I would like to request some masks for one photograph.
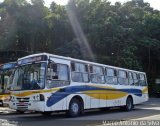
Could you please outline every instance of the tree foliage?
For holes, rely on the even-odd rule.
[[[53,1],[49,8],[45,6],[43,0],[31,0],[31,4],[24,0],[4,0],[4,2],[0,3],[0,49],[12,49],[29,51],[33,53],[40,52],[46,52],[78,58],[88,60],[93,60],[101,63],[123,67],[138,70],[146,71],[150,77],[155,77],[160,74],[160,34],[160,11],[152,9],[148,3],[146,3],[141,0],[133,0],[123,4],[116,2],[113,6],[108,0],[70,0],[67,6],[56,5]]]

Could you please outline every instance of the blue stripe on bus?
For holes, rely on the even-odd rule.
[[[141,97],[142,95],[142,91],[138,89],[114,89],[106,88],[96,87],[90,86],[84,85],[86,86],[76,86],[66,87],[59,90],[53,93],[52,94],[48,99],[46,103],[48,107],[50,107],[58,102],[69,95],[75,93],[86,91],[92,91],[101,90],[106,91],[104,90],[109,91],[121,91],[127,93],[131,93],[137,96]]]

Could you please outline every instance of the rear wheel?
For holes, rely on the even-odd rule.
[[[72,99],[69,105],[69,109],[67,113],[70,117],[76,117],[80,115],[81,113],[82,107],[80,101],[77,99]]]
[[[126,101],[126,104],[124,108],[126,111],[130,111],[134,108],[133,101],[132,97],[128,97]]]

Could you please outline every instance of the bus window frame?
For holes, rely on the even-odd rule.
[[[133,74],[133,72],[129,71],[128,72],[128,81],[130,86],[135,86],[134,81]],[[133,84],[130,84],[130,80],[132,80],[133,82]],[[131,73],[132,78],[130,79],[130,75],[129,74]]]
[[[128,72],[128,71],[121,69],[116,70],[118,71],[117,74],[117,81],[118,85],[130,86],[129,85]],[[124,79],[126,79],[127,80],[127,84],[120,84],[119,82],[119,78]],[[119,72],[121,71],[126,73],[125,76],[126,74],[126,78],[118,76],[121,74]]]
[[[86,63],[79,62],[73,61],[71,61],[70,66],[71,75],[71,79],[69,79],[73,81],[71,82],[76,82],[85,83],[89,83],[90,81],[90,76],[89,65]],[[75,71],[75,65],[76,63],[83,64],[85,66],[85,70],[87,65],[87,71],[85,72],[81,72]],[[82,79],[83,81],[80,81],[76,80],[78,81],[73,80],[73,73],[77,73],[81,74]],[[88,74],[88,81],[84,81],[83,75],[84,74]],[[74,72],[73,70],[72,66],[73,68],[73,63],[74,65]]]
[[[90,77],[90,81],[91,83],[102,84],[106,84],[105,75],[105,67],[97,65],[91,64],[89,66],[89,72],[90,76],[88,77]],[[96,82],[92,82],[91,75],[98,75],[102,77],[103,75],[104,79],[104,82],[102,83]],[[94,67],[98,67],[102,68],[102,75],[101,75],[97,73],[93,73],[93,65]],[[91,71],[91,66],[92,68],[92,74]]]
[[[133,72],[133,74],[134,86],[140,86],[139,84],[139,80],[138,73],[137,72]],[[138,81],[137,84],[139,85],[136,85],[135,81],[137,80]],[[134,77],[134,73],[136,76],[136,80]]]
[[[47,80],[51,80],[54,81],[52,80],[61,81],[66,81],[70,82],[70,69],[68,68],[70,68],[68,64],[61,63],[49,62],[53,64],[53,65],[57,64],[55,65],[66,65],[67,67],[68,79],[69,80],[65,80],[53,79],[47,79],[47,76],[46,78]],[[49,64],[48,64],[46,73],[47,72],[48,72],[48,68]],[[46,74],[46,75],[47,75],[48,74]],[[69,84],[70,84],[70,83],[69,82]]]
[[[106,84],[113,85],[118,85],[118,80],[117,73],[118,75],[117,70],[118,69],[108,67],[105,67],[105,78]],[[117,78],[116,79],[116,83],[112,83],[112,84],[107,82],[107,77]],[[107,69],[112,69],[114,73],[114,76],[107,76]]]
[[[139,77],[139,80],[137,81],[144,81],[145,83],[145,85],[140,85],[140,82],[138,82],[139,84],[139,86],[146,87],[144,86],[148,86],[146,76],[144,73],[138,73]],[[140,75],[143,75],[144,76],[144,80],[141,80]]]

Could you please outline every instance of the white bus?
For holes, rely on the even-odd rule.
[[[31,55],[18,59],[18,66],[15,72],[13,82],[10,101],[10,108],[20,111],[24,111],[28,110],[41,112],[44,114],[49,114],[56,111],[65,111],[72,117],[80,115],[83,111],[87,109],[98,108],[106,108],[118,106],[128,111],[132,110],[134,107],[134,105],[144,102],[148,100],[148,91],[146,75],[144,72],[140,72],[111,66],[97,63],[80,60],[72,58],[55,55],[44,53],[37,54]]]

